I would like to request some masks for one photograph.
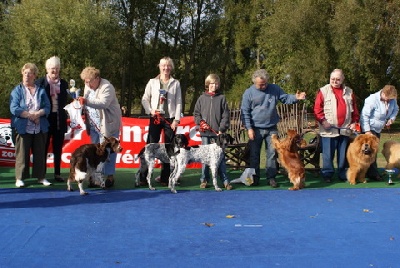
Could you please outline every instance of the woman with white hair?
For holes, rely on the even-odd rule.
[[[64,108],[66,106],[68,97],[68,82],[65,80],[60,78],[60,69],[61,65],[59,57],[53,56],[47,60],[45,65],[47,74],[44,77],[40,78],[36,81],[36,85],[44,88],[51,104],[51,108],[48,120],[50,125],[46,145],[46,156],[47,156],[51,141],[54,163],[54,180],[60,182],[65,182],[60,173],[62,149],[64,142],[64,136],[67,131],[67,114]]]

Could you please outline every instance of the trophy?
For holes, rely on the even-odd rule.
[[[160,114],[165,114],[164,107],[164,102],[166,99],[166,94],[167,94],[166,90],[160,89],[159,91],[160,95],[159,100],[159,109],[158,109]]]
[[[387,184],[389,185],[393,185],[394,183],[392,180],[391,176],[392,178],[392,174],[393,176],[396,172],[396,170],[392,169],[386,169],[385,172],[386,172],[388,176],[388,180]]]
[[[80,89],[78,89],[75,87],[76,83],[75,85],[75,81],[74,79],[70,79],[70,83],[69,83],[71,88],[69,90],[70,94],[73,99],[77,99],[79,97]]]

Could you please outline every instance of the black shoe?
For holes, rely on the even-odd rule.
[[[260,180],[259,176],[255,175],[253,175],[253,184],[252,182],[251,186],[259,186],[259,182]]]
[[[65,182],[64,178],[60,177],[55,177],[54,180],[58,182]]]
[[[373,180],[378,181],[383,181],[382,176],[381,178],[378,174],[377,176],[372,177]]]
[[[278,188],[279,186],[279,184],[274,180],[276,179],[269,179],[269,185],[273,188]]]
[[[114,185],[114,179],[113,175],[108,175],[108,176],[105,182],[105,187],[108,188],[113,187]]]
[[[140,181],[139,184],[139,186],[148,186],[148,185],[147,181]]]

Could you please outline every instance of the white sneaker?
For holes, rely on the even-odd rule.
[[[17,181],[16,179],[16,184],[15,182],[16,187],[21,188],[19,187],[24,187],[25,185],[23,181],[18,179]]]
[[[43,186],[49,186],[53,184],[48,181],[46,180],[48,179],[43,178],[45,179],[38,180],[38,183],[45,185]]]

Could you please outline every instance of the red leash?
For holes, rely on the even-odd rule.
[[[156,112],[154,116],[153,115],[154,120],[154,124],[157,125],[161,124],[161,122],[164,122],[170,125],[171,123],[166,120],[160,113]]]
[[[219,134],[214,130],[213,130],[209,124],[207,124],[205,120],[201,120],[200,123],[200,127],[199,131],[202,132],[209,131],[207,130],[211,131],[217,135]]]

